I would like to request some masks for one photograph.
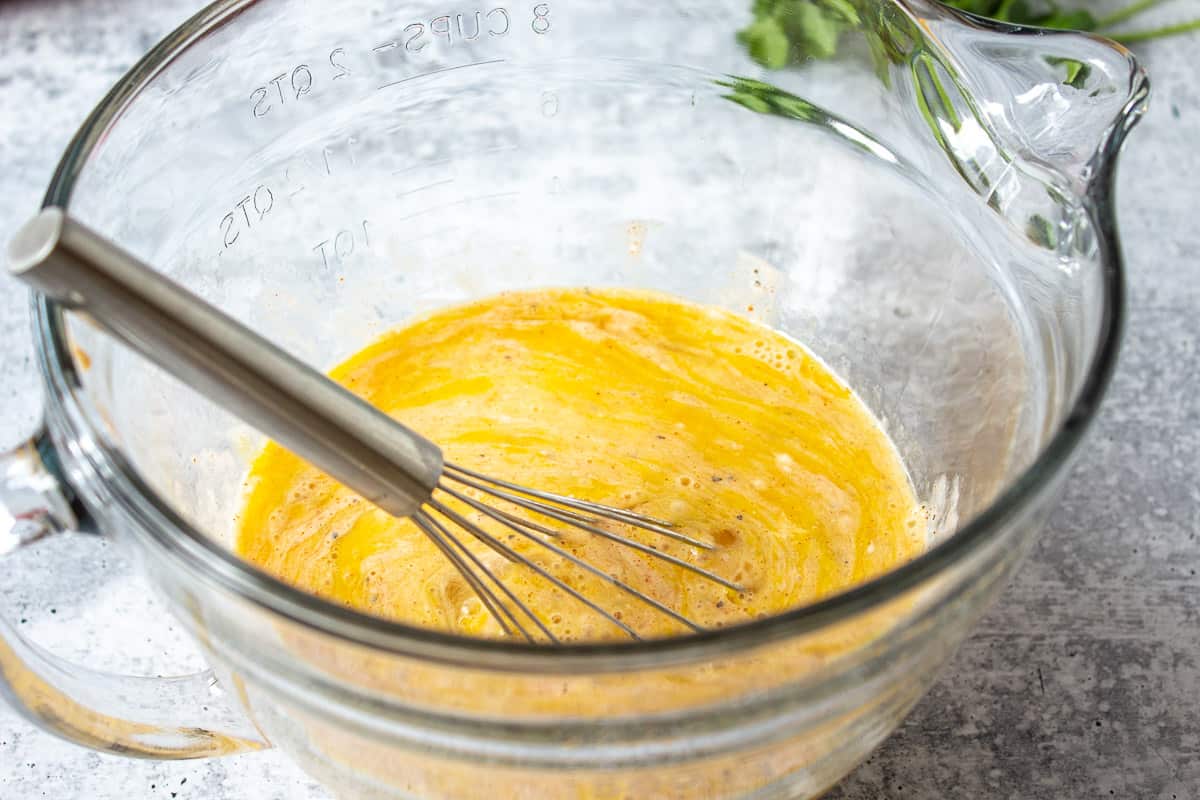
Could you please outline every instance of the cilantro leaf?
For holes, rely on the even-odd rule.
[[[797,61],[811,57],[821,59],[829,58],[837,52],[838,39],[845,26],[834,13],[814,2],[804,2],[796,4],[783,18],[785,29],[794,46],[793,56]]]
[[[769,16],[757,20],[752,24],[738,33],[738,39],[746,48],[753,59],[769,69],[779,69],[788,65],[791,44],[782,24],[774,17]]]
[[[886,36],[878,29],[877,14],[866,20],[871,13],[860,0],[754,0],[752,8],[754,21],[738,33],[738,38],[753,59],[767,68],[778,69],[810,59],[826,59],[836,55],[843,34],[854,29],[865,33],[879,70],[886,50]],[[1155,5],[1158,0],[1132,0],[1131,4],[1100,19],[1084,7],[1063,8],[1054,0],[941,0],[948,6],[972,14],[1018,25],[1081,31],[1103,31],[1134,17]],[[1109,35],[1130,42],[1186,33],[1200,29],[1200,19],[1151,30]],[[1066,83],[1077,88],[1087,80],[1087,65],[1067,65]]]
[[[747,49],[752,58],[764,66],[775,69],[810,59],[827,59],[836,54],[841,36],[845,31],[862,26],[862,20],[852,0],[756,0],[754,7],[755,21],[737,34],[738,38]]]
[[[1065,66],[1065,77],[1062,83],[1077,89],[1085,88],[1086,83],[1091,74],[1091,66],[1081,61],[1070,58],[1049,56],[1044,60],[1052,66]]]

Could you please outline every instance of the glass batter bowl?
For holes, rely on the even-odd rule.
[[[1014,569],[1048,512],[1115,365],[1123,281],[1111,201],[1115,153],[1146,102],[1147,81],[1127,51],[1103,39],[990,25],[922,0],[828,0],[845,27],[836,56],[773,72],[760,67],[735,36],[752,21],[748,0],[661,3],[564,0],[446,9],[433,3],[216,2],[158,45],[99,105],[68,150],[46,196],[285,347],[323,369],[413,315],[501,290],[566,285],[657,289],[752,316],[803,341],[855,387],[896,441],[931,519],[929,552],[883,577],[806,608],[724,631],[655,642],[549,648],[462,639],[375,619],[295,591],[234,557],[228,541],[243,474],[259,440],[216,407],[38,297],[34,330],[46,389],[46,429],[2,460],[5,550],[63,529],[97,530],[126,544],[203,648],[213,671],[171,680],[102,675],[56,660],[0,620],[0,691],[38,725],[89,747],[140,756],[184,759],[277,744],[344,798],[814,797],[842,777],[899,723]]]

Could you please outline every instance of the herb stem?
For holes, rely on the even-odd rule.
[[[1153,39],[1183,34],[1200,30],[1200,19],[1195,19],[1190,21],[1161,27],[1153,29],[1123,33],[1113,33],[1112,37],[1125,44],[1147,41]]]
[[[1125,21],[1161,3],[1165,0],[1139,0],[1102,18],[1097,21],[1097,29],[1106,29]]]

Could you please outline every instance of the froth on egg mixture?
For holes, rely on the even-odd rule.
[[[896,449],[858,397],[811,353],[781,334],[733,313],[647,292],[578,289],[506,293],[425,317],[378,340],[331,371],[334,379],[443,447],[447,460],[508,481],[632,510],[669,521],[678,531],[716,546],[710,552],[619,524],[610,528],[737,582],[745,591],[733,591],[664,562],[581,531],[565,532],[558,545],[706,627],[723,627],[801,606],[872,577],[916,555],[925,544],[925,522]],[[239,554],[301,589],[376,616],[477,637],[499,637],[504,632],[450,561],[409,521],[390,517],[285,449],[270,442],[251,466],[244,509],[236,522]],[[624,639],[619,629],[530,570],[475,541],[472,550],[563,642]],[[650,638],[687,632],[680,623],[463,506],[461,512]]]

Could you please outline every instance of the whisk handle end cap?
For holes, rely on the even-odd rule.
[[[29,281],[40,288],[40,284],[33,272],[55,254],[63,235],[66,217],[60,208],[51,207],[43,210],[20,227],[9,243],[7,255],[9,273]]]

